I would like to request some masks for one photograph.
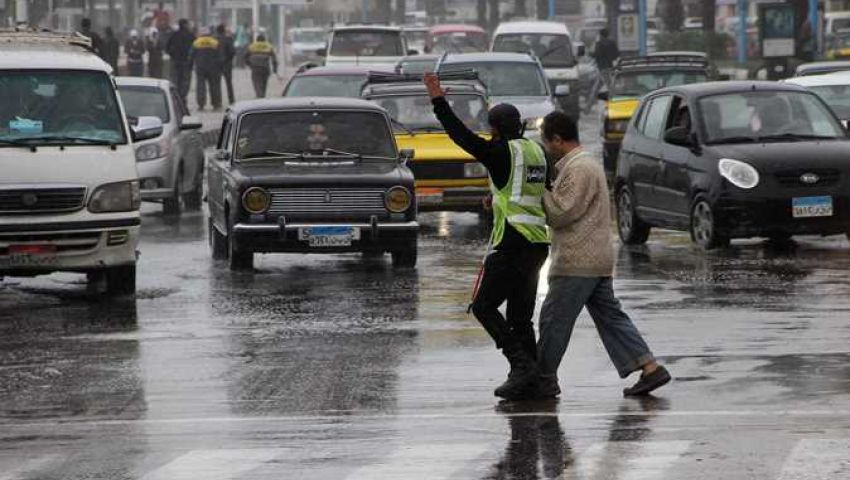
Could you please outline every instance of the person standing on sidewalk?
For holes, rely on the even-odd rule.
[[[84,36],[90,39],[92,44],[92,49],[97,55],[102,56],[102,40],[99,34],[92,30],[92,23],[90,18],[82,18],[80,25],[80,29],[79,33]]]
[[[609,38],[609,33],[607,29],[602,29],[599,33],[599,37],[595,46],[593,57],[595,60],[597,68],[597,78],[593,85],[585,106],[585,114],[589,112],[595,104],[597,100],[597,96],[603,87],[607,87],[609,82],[614,65],[620,54],[617,43]]]
[[[221,44],[214,36],[214,29],[209,27],[206,33],[200,36],[193,42],[190,62],[194,64],[196,76],[196,98],[199,110],[203,110],[206,103],[206,92],[208,88],[214,112],[222,108],[221,87],[222,60],[223,58]]]
[[[120,43],[116,37],[112,28],[110,27],[106,27],[101,49],[101,56],[112,68],[115,75],[118,75],[118,59],[120,55]]]
[[[524,129],[519,111],[512,104],[495,105],[487,114],[492,136],[489,140],[480,137],[470,130],[452,111],[436,74],[426,74],[425,81],[436,116],[454,142],[487,168],[492,195],[493,223],[491,249],[486,257],[479,285],[470,309],[511,364],[508,379],[494,391],[495,395],[507,399],[518,399],[527,396],[530,387],[537,382],[539,374],[536,363],[537,348],[532,320],[536,301],[539,273],[548,255],[549,235],[546,227],[543,200],[547,175],[547,163],[543,149],[537,143],[523,138]],[[498,308],[507,301],[506,316],[502,315]]]
[[[671,378],[667,370],[658,364],[646,343],[630,318],[623,310],[613,291],[614,251],[611,239],[610,205],[606,177],[600,160],[581,148],[576,122],[562,112],[552,112],[544,118],[542,137],[545,148],[551,154],[560,158],[555,165],[551,190],[544,195],[547,222],[552,232],[552,253],[549,274],[549,290],[542,308],[540,318],[539,365],[541,374],[538,392],[542,397],[554,397],[560,393],[557,378],[557,370],[568,345],[578,314],[586,307],[595,324],[602,341],[621,378],[625,378],[637,371],[643,372],[637,383],[622,392],[627,396],[645,395],[669,382]]]
[[[266,39],[265,35],[260,34],[254,42],[249,45],[244,59],[251,70],[252,81],[257,98],[265,98],[268,83],[268,79],[273,71],[277,75],[278,67],[278,61],[273,46]]]
[[[152,78],[162,78],[163,74],[163,50],[159,32],[156,28],[151,28],[145,42],[148,55],[148,76]]]
[[[227,92],[229,105],[235,104],[235,97],[233,83],[232,79],[233,65],[234,58],[236,54],[233,37],[227,33],[226,28],[224,24],[220,24],[216,30],[216,37],[220,44],[222,49],[223,64],[222,73],[224,82]]]
[[[189,91],[191,79],[191,70],[190,55],[195,36],[190,29],[188,19],[180,19],[178,23],[178,30],[169,36],[166,46],[166,51],[170,58],[170,77],[186,109],[188,110],[187,96]]]
[[[128,75],[138,77],[144,76],[144,55],[146,48],[144,41],[141,39],[137,30],[134,29],[129,32],[129,38],[126,42],[124,47],[127,63]]]

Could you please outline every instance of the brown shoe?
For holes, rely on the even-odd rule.
[[[661,387],[670,382],[671,376],[664,366],[658,366],[653,372],[647,375],[642,375],[636,384],[623,390],[623,396],[643,396],[648,394],[654,390]]]

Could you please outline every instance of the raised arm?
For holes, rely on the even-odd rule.
[[[429,73],[423,78],[433,105],[435,115],[445,129],[450,138],[461,148],[480,161],[486,161],[489,154],[490,144],[487,140],[479,136],[468,128],[463,122],[452,110],[445,96],[446,92],[441,86],[437,74]]]

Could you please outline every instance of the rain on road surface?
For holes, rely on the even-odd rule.
[[[619,249],[617,285],[623,301],[654,350],[675,376],[672,383],[647,400],[623,399],[622,386],[586,314],[582,317],[560,372],[561,401],[499,404],[491,389],[505,378],[506,364],[475,320],[464,312],[488,234],[472,214],[424,214],[419,266],[415,272],[394,272],[386,259],[363,259],[359,256],[258,256],[255,273],[233,273],[209,258],[204,214],[187,214],[178,221],[162,217],[154,206],[145,206],[137,300],[107,302],[89,293],[81,277],[60,274],[32,279],[7,278],[0,283],[0,480],[99,479],[547,479],[850,479],[850,246],[844,237],[800,238],[796,248],[777,249],[759,241],[736,242],[730,250],[714,253],[699,252],[684,234],[656,232],[646,247]],[[593,127],[585,124],[585,139],[593,137]]]

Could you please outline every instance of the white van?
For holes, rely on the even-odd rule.
[[[560,108],[577,120],[580,115],[579,95],[580,85],[578,58],[584,55],[584,48],[580,47],[575,52],[569,30],[564,23],[544,21],[514,21],[500,24],[494,33],[490,50],[494,52],[506,52],[529,53],[537,57],[544,69],[552,91],[561,90],[566,86],[570,94],[558,97]]]
[[[365,66],[369,67],[394,66],[406,55],[419,53],[408,50],[407,43],[401,28],[390,26],[356,25],[336,26],[331,32],[327,49],[323,49],[319,52],[325,56],[325,66]]]
[[[110,66],[90,51],[90,40],[79,35],[18,31],[0,31],[0,199],[0,276],[32,276],[59,271],[87,273],[90,282],[105,282],[108,294],[131,294],[135,292],[136,262],[140,220],[140,194],[133,141],[154,137],[162,133],[162,121],[148,116],[136,120],[137,126],[131,131],[118,96]]]

